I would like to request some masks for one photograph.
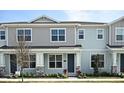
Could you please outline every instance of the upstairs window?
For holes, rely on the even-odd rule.
[[[102,29],[97,29],[97,39],[99,40],[103,40],[104,38],[104,30]]]
[[[115,31],[117,32],[115,32],[116,38],[117,41],[121,41],[124,40],[124,28],[120,27],[118,27],[118,29],[117,27]]]
[[[20,41],[31,41],[31,29],[17,29],[17,40]]]
[[[5,31],[0,31],[0,40],[5,40]]]
[[[83,29],[79,29],[78,32],[79,36],[77,37],[80,39],[84,39],[84,30]]]
[[[51,29],[51,41],[65,41],[65,29],[61,29],[57,28],[59,29]]]

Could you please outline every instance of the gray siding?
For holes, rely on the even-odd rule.
[[[32,27],[34,28],[30,27],[27,28],[33,28],[32,29],[32,42],[29,44],[32,46],[48,46],[57,45],[55,46],[60,45],[74,45],[75,43],[75,36],[74,38],[75,34],[75,29],[72,27],[63,27],[65,26],[59,28],[66,28],[66,42],[50,42],[50,28],[58,28],[56,27]],[[9,36],[8,37],[8,44],[9,46],[13,46],[17,45],[16,38],[16,27],[12,27],[7,29],[10,30],[8,32]]]
[[[118,27],[124,27],[124,18],[123,20],[116,22],[110,25],[109,30],[109,38],[110,42],[109,40],[109,45],[124,45],[124,41],[120,42],[118,42],[114,39],[116,39],[115,34],[115,28]]]

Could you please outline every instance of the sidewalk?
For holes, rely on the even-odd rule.
[[[96,78],[91,79],[93,78],[87,79],[88,78],[84,79],[80,79],[73,77],[69,77],[71,78],[63,79],[54,79],[42,78],[44,79],[40,78],[24,78],[24,83],[81,83],[86,82],[84,83],[89,82],[95,82],[93,83],[102,82],[100,83],[105,82],[106,82],[110,83],[108,82],[113,83],[124,83],[124,79],[118,78],[102,78],[94,79]],[[14,79],[0,78],[0,83],[17,83],[21,82],[21,78],[19,79]]]

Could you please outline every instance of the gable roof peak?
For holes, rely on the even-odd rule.
[[[49,22],[58,23],[58,21],[57,21],[52,18],[45,15],[43,15],[41,16],[36,18],[31,21],[30,22],[30,23],[41,22]]]

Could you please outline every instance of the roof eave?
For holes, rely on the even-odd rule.
[[[123,19],[124,19],[124,16],[123,16],[107,24],[110,25],[119,21]]]

